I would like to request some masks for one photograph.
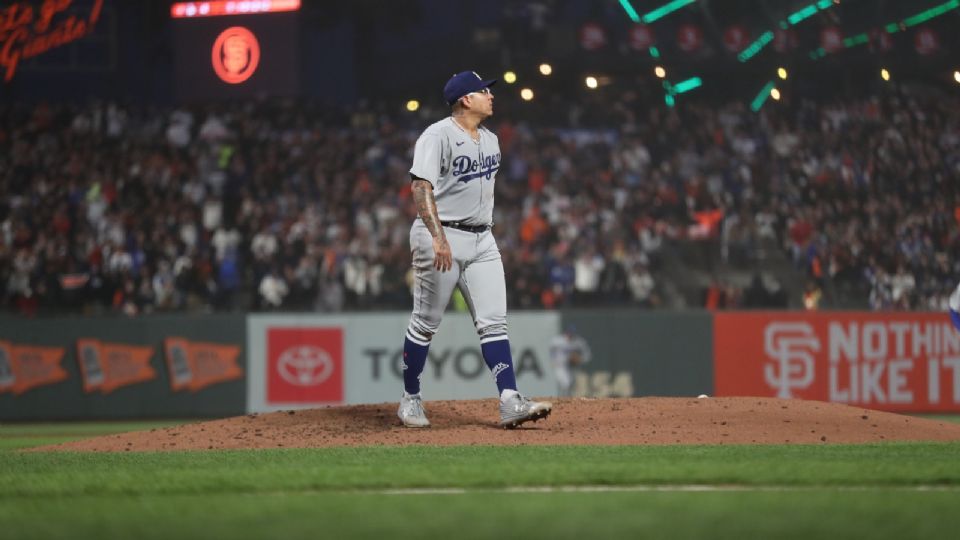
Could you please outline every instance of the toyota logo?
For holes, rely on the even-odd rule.
[[[299,345],[287,349],[278,357],[277,369],[280,376],[288,383],[298,386],[316,386],[327,380],[334,371],[334,362],[330,355],[324,350],[318,347],[306,345]]]

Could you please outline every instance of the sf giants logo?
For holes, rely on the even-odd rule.
[[[792,323],[776,322],[768,325],[764,333],[764,342],[765,352],[771,361],[764,366],[764,377],[768,385],[777,390],[777,398],[792,398],[792,390],[808,388],[813,381],[815,373],[813,353],[820,351],[820,342],[809,323],[799,322]]]
[[[224,30],[217,38],[212,49],[212,63],[215,73],[224,81],[230,84],[239,84],[250,78],[257,68],[260,58],[260,46],[254,34],[244,27],[236,26]]]

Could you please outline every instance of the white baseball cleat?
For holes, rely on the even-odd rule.
[[[405,427],[429,427],[430,423],[426,416],[421,396],[420,394],[410,394],[404,392],[399,403],[398,416]]]
[[[541,402],[533,401],[517,393],[501,402],[500,407],[500,412],[501,420],[499,425],[506,429],[513,429],[528,421],[535,421],[547,417],[552,410],[552,403],[548,402]]]

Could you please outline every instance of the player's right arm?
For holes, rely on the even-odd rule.
[[[412,182],[411,186],[418,213],[421,219],[433,238],[433,247],[435,255],[434,266],[437,270],[446,271],[452,267],[452,253],[439,217],[435,196],[434,187],[440,179],[445,153],[443,138],[435,131],[429,129],[418,138],[415,146],[413,164],[410,171]]]
[[[432,184],[428,181],[421,178],[413,177],[411,186],[418,213],[421,219],[433,238],[433,247],[435,255],[434,267],[443,272],[448,271],[452,266],[452,253],[439,218]]]

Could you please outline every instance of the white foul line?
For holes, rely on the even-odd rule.
[[[435,495],[481,493],[595,493],[638,492],[785,492],[830,491],[846,492],[887,490],[892,491],[921,492],[960,491],[960,485],[909,485],[899,486],[877,485],[845,486],[817,485],[804,486],[776,485],[736,485],[714,484],[664,485],[642,484],[617,486],[611,485],[571,485],[549,486],[520,486],[497,488],[479,488],[475,489],[457,488],[421,488],[374,490],[358,490],[351,493],[367,493],[389,495]]]

